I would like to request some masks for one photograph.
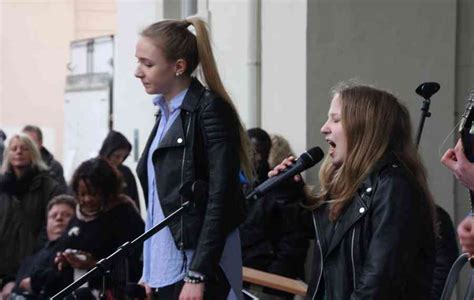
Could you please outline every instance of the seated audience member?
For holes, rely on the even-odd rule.
[[[72,219],[66,232],[60,240],[63,251],[56,256],[55,262],[63,277],[64,281],[70,283],[73,279],[73,269],[81,271],[87,271],[94,267],[97,261],[109,255],[125,242],[130,241],[139,236],[144,230],[144,224],[133,201],[127,196],[122,193],[122,182],[117,170],[102,158],[95,158],[83,162],[74,173],[72,180],[72,187],[77,201],[76,216]],[[106,288],[116,297],[122,297],[126,282],[137,282],[140,276],[141,268],[140,258],[142,250],[139,246],[128,259],[115,263],[111,275],[106,278]],[[89,281],[89,288],[100,290],[102,286],[102,280],[99,276]]]
[[[64,189],[65,190],[67,185],[66,184],[63,172],[63,167],[54,157],[43,145],[43,135],[41,130],[38,126],[28,125],[23,128],[23,133],[27,134],[35,143],[40,151],[41,157],[46,164],[49,168],[52,175]]]
[[[291,156],[295,156],[295,155],[289,143],[284,137],[280,135],[274,134],[275,135],[271,135],[271,147],[268,160],[270,168],[272,169],[283,161],[286,157]]]
[[[304,196],[303,184],[288,181],[257,200],[247,200],[248,214],[246,219],[240,228],[242,247],[243,265],[249,267],[276,274],[292,278],[304,278],[304,264],[309,243],[310,231],[304,230],[310,226],[310,212],[300,206],[299,202]],[[254,150],[253,162],[257,175],[257,182],[256,186],[266,180],[269,169],[268,159],[271,146],[270,136],[263,130],[259,128],[247,130]],[[267,294],[272,294],[274,299],[278,297],[285,299],[292,299],[291,295],[266,288],[263,292]]]
[[[123,163],[130,153],[132,148],[132,146],[125,136],[119,132],[115,131],[110,131],[103,143],[99,153],[99,156],[105,159],[114,166],[118,169],[123,176],[124,184],[124,193],[128,196],[134,201],[138,208],[140,207],[139,202],[137,186],[135,178],[131,170],[126,166]]]
[[[56,195],[60,194],[62,190],[56,180],[51,177],[46,166],[41,158],[39,151],[33,141],[26,135],[18,134],[12,136],[7,145],[5,155],[0,174],[0,284],[1,296],[5,299],[10,293],[14,285],[15,277],[22,259],[34,253],[46,240],[46,214],[48,202]]]
[[[43,248],[33,255],[24,259],[17,274],[16,281],[16,285],[14,289],[14,293],[19,295],[26,294],[33,296],[39,296],[47,294],[50,290],[54,290],[54,286],[58,284],[54,269],[54,259],[60,248],[59,238],[63,235],[71,220],[74,216],[76,203],[72,196],[63,194],[55,197],[48,203],[47,224],[46,228],[48,240],[43,247]]]

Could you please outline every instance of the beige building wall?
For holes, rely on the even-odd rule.
[[[116,29],[116,0],[74,0],[74,25],[75,39],[83,39],[87,38],[114,34]]]
[[[0,127],[4,128],[9,135],[20,130],[27,123],[36,124],[44,129],[45,143],[55,155],[60,157],[62,138],[63,116],[62,103],[69,41],[73,39],[73,1],[22,1],[0,1],[1,11],[0,19],[2,31],[0,45],[2,55],[0,59],[0,108]]]
[[[81,39],[103,35],[113,34],[115,29],[115,0],[16,0],[12,1],[0,1],[0,128],[4,129],[9,135],[20,130],[27,123],[39,125],[43,130],[45,144],[60,161],[62,157],[63,131],[63,103],[65,80],[68,73],[67,66],[69,59],[69,48],[70,42],[76,39]]]

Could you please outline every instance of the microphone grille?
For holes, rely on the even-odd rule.
[[[300,158],[304,166],[308,168],[313,166],[320,161],[321,161],[324,156],[324,154],[321,148],[319,147],[313,147],[301,155]]]

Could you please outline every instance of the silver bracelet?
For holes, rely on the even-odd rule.
[[[206,281],[206,277],[202,274],[198,272],[192,271],[190,269],[190,272],[189,270],[184,278],[184,282],[187,283],[197,284],[198,283],[202,283]]]

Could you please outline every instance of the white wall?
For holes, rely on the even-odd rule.
[[[251,115],[256,103],[250,103],[248,94],[249,92],[248,78],[249,64],[248,54],[249,32],[249,21],[248,17],[249,7],[249,1],[232,1],[210,0],[203,2],[208,2],[208,12],[204,9],[197,12],[204,17],[208,13],[209,17],[208,23],[209,23],[213,49],[219,71],[224,84],[227,90],[235,104],[242,119],[246,126],[250,128],[256,126]]]
[[[153,126],[154,122],[154,115],[156,110],[152,103],[153,96],[146,94],[140,81],[134,77],[135,69],[137,65],[135,55],[135,48],[139,35],[140,31],[150,24],[162,18],[163,14],[162,7],[163,3],[158,1],[139,1],[135,2],[127,1],[117,1],[117,23],[115,65],[114,100],[114,129],[123,132],[129,140],[133,142],[133,130],[139,129],[139,140],[140,152],[143,150],[147,137]],[[130,157],[127,162],[132,159]]]
[[[297,154],[302,152],[307,148],[306,130],[306,107],[307,95],[306,91],[307,61],[306,53],[307,9],[307,0],[262,0],[262,128],[271,133],[278,133],[287,138]]]
[[[135,48],[139,35],[140,31],[150,24],[163,18],[163,1],[117,1],[117,28],[115,40],[116,44],[115,61],[114,104],[114,129],[123,133],[136,149],[134,138],[134,131],[138,129],[139,137],[138,150],[139,156],[143,150],[150,132],[154,124],[156,110],[152,103],[153,96],[146,94],[140,81],[134,77],[135,69],[137,65],[135,55]],[[132,155],[124,162],[134,171],[138,158],[134,156],[135,149],[132,149]]]

